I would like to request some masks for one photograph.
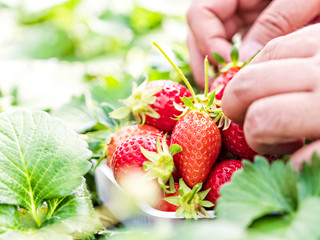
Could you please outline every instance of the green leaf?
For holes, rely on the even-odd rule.
[[[109,116],[112,118],[117,119],[121,119],[125,118],[129,116],[131,112],[131,108],[129,107],[124,107],[117,109],[109,113]]]
[[[312,196],[319,196],[320,198],[320,176],[319,172],[320,168],[320,158],[317,154],[313,154],[311,161],[311,163],[309,164],[305,162],[303,164],[302,172],[300,177],[299,188],[299,200],[301,201],[306,198]]]
[[[186,106],[192,108],[194,108],[194,105],[191,99],[193,98],[182,97],[181,99]]]
[[[289,213],[293,212],[296,208],[297,190],[296,184],[298,180],[298,173],[292,169],[290,164],[285,165],[280,161],[276,161],[270,166],[266,159],[262,157],[257,157],[254,163],[247,161],[243,161],[243,170],[237,172],[232,178],[230,183],[223,186],[220,191],[221,196],[217,203],[216,213],[219,218],[236,222],[244,226],[248,226],[255,220],[272,212]]]
[[[257,232],[265,234],[271,236],[278,236],[286,240],[302,240],[306,239],[311,240],[318,240],[320,236],[320,230],[319,226],[320,218],[320,197],[311,197],[304,200],[301,204],[297,210],[296,214],[284,215],[279,215],[275,214],[266,216],[254,222],[250,228],[252,232]]]
[[[294,219],[290,225],[286,230],[284,238],[287,240],[302,240],[306,239],[311,240],[319,240],[320,236],[320,230],[319,226],[320,222],[320,197],[311,197],[304,200],[299,207],[298,211],[294,217]]]
[[[234,45],[231,52],[231,60],[234,65],[237,65],[239,58],[239,53],[237,47]]]
[[[51,116],[52,115],[61,119],[70,127],[79,133],[85,132],[86,131],[90,129],[97,124],[97,119],[94,117],[86,104],[86,100],[84,95],[79,96],[81,97],[72,97],[71,101],[68,103],[63,105],[59,108],[51,112]]]
[[[43,203],[46,200],[62,197],[69,194],[84,181],[82,176],[89,171],[90,167],[89,159],[92,153],[87,149],[87,145],[76,133],[65,126],[62,121],[48,115],[47,113],[39,111],[28,111],[20,110],[8,114],[4,113],[0,113],[0,198],[2,203],[17,205],[31,212],[40,225],[37,217],[37,210]]]
[[[0,240],[1,238],[1,233],[5,232],[9,229],[18,229],[22,228],[22,227],[19,220],[19,215],[16,207],[4,204],[1,204],[0,207]]]
[[[222,56],[216,52],[212,52],[212,55],[216,62],[222,65],[226,65],[226,62]]]
[[[170,145],[169,149],[171,156],[175,156],[174,155],[181,152],[182,151],[182,147],[180,145],[176,144],[171,144],[173,145]]]
[[[11,224],[11,229],[8,228],[7,231],[2,234],[0,232],[0,239],[31,240],[44,240],[42,239],[51,240],[64,240],[81,239],[102,229],[101,223],[91,204],[90,197],[84,183],[81,186],[77,188],[73,194],[62,198],[48,201],[49,211],[48,215],[52,211],[51,219],[50,218],[42,224],[41,228],[37,230],[32,230],[19,228]],[[2,214],[0,216],[0,222],[2,217]],[[16,211],[14,216],[17,216]],[[0,213],[4,213],[1,210]]]

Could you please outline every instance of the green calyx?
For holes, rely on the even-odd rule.
[[[189,98],[185,97],[180,98],[185,105],[181,105],[174,103],[174,106],[177,110],[183,112],[175,118],[177,120],[182,117],[191,110],[195,110],[202,111],[206,113],[211,116],[217,114],[213,111],[216,111],[215,106],[216,106],[215,102],[216,102],[215,96],[222,88],[216,90],[212,92],[208,95],[208,85],[209,80],[208,73],[209,61],[207,55],[204,60],[205,83],[205,87],[204,94],[196,95],[194,91],[189,82],[182,72],[173,62],[160,46],[154,42],[153,43],[159,50],[173,67],[177,72],[191,93],[192,97]]]
[[[157,139],[156,148],[157,146],[157,152],[149,151],[140,146],[141,152],[149,161],[145,161],[143,164],[143,169],[148,172],[143,177],[147,180],[157,179],[159,184],[166,192],[170,193],[175,191],[174,188],[172,173],[175,169],[173,158],[174,155],[182,151],[181,145],[176,144],[172,144],[169,148],[166,142],[166,137],[165,135],[162,141],[162,145],[160,142],[160,138]],[[170,190],[167,190],[168,186],[166,185],[169,180],[170,184],[169,186]]]
[[[231,62],[227,63],[223,57],[216,52],[212,52],[212,55],[216,62],[223,66],[219,71],[221,73],[222,73],[226,72],[232,68],[236,67],[240,67],[240,68],[246,65],[249,62],[240,62],[239,59],[239,52],[236,46],[234,45],[230,54]]]
[[[109,114],[111,118],[118,119],[122,119],[128,117],[132,113],[134,117],[139,124],[144,124],[147,116],[158,119],[160,116],[150,105],[155,103],[156,99],[154,95],[161,91],[161,88],[146,89],[147,84],[149,80],[145,80],[141,85],[137,86],[136,82],[132,84],[132,94],[126,99],[119,101],[126,106],[113,111]]]
[[[205,209],[205,207],[209,208],[215,205],[209,201],[204,200],[210,189],[204,191],[200,191],[202,187],[202,183],[196,184],[191,190],[184,182],[182,178],[178,181],[180,186],[178,192],[179,192],[179,196],[165,198],[165,202],[166,201],[177,206],[180,206],[176,212],[176,215],[179,216],[183,215],[187,220],[192,218],[197,220],[200,216],[206,218],[212,218]]]
[[[231,124],[231,120],[223,113],[221,105],[221,100],[219,100],[215,99],[214,104],[215,104],[211,109],[209,114],[210,116],[216,124],[218,128],[222,128],[222,130],[225,130],[229,128]],[[222,88],[218,89],[219,87],[216,90],[219,92],[221,89]]]

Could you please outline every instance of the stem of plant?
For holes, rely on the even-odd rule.
[[[206,99],[207,98],[208,90],[208,83],[209,85],[208,80],[208,67],[209,63],[208,61],[208,57],[207,54],[204,60],[204,64],[205,78],[205,89],[204,94]]]
[[[159,50],[169,62],[171,64],[178,74],[182,79],[186,85],[187,87],[190,91],[192,95],[192,96],[195,100],[196,102],[196,95],[192,87],[187,79],[182,72],[174,63],[164,51],[157,43],[153,41],[153,45],[157,47]]]
[[[37,208],[36,210],[33,206],[32,208],[32,215],[38,227],[39,227],[41,226],[41,222],[37,212]]]

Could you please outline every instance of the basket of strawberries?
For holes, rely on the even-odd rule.
[[[119,191],[123,194],[129,192],[136,196],[140,212],[138,216],[146,222],[161,218],[168,219],[185,219],[214,218],[214,207],[219,196],[219,190],[222,185],[230,181],[233,174],[242,168],[241,159],[253,160],[257,153],[250,148],[246,142],[242,126],[233,122],[222,113],[221,102],[224,89],[232,78],[245,64],[238,61],[238,53],[235,47],[231,53],[232,62],[226,63],[219,54],[214,54],[216,60],[223,65],[219,75],[209,89],[208,72],[208,60],[205,58],[205,88],[203,93],[197,95],[184,75],[157,43],[154,43],[182,78],[184,85],[170,80],[145,81],[139,86],[133,85],[132,94],[126,99],[121,101],[125,106],[110,113],[110,117],[117,119],[122,119],[132,115],[137,122],[121,128],[114,133],[108,145],[106,164],[100,165],[97,171],[98,186],[100,197],[104,203],[108,204],[114,215],[124,222],[129,215],[122,212],[128,212],[121,203],[125,196],[118,193]],[[271,160],[277,157],[271,156],[266,156]]]

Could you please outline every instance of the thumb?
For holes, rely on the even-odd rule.
[[[288,34],[306,25],[315,17],[317,16],[320,10],[320,1],[316,0],[309,0],[307,5],[305,0],[274,0],[269,5],[259,16],[244,38],[243,43],[240,49],[240,55],[245,61],[250,59],[255,54],[265,46],[265,44],[274,38]]]
[[[316,152],[319,156],[320,154],[320,140],[317,140],[310,144],[305,146],[294,153],[290,158],[291,163],[294,168],[298,170],[301,169],[302,165],[304,161],[310,162],[311,160],[312,155]]]

